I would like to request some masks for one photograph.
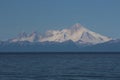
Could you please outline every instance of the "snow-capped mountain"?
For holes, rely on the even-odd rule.
[[[97,33],[91,31],[87,29],[78,23],[74,25],[72,27],[68,29],[58,30],[53,30],[46,32],[46,36],[43,37],[43,39],[42,37],[40,41],[42,42],[46,41],[61,42],[62,42],[66,41],[71,40],[74,42],[85,43],[90,43],[94,44],[106,42],[112,39],[105,36],[103,36]]]
[[[25,33],[23,33],[19,35],[17,35],[19,36],[15,38],[10,40],[10,42],[24,41],[35,42],[57,42],[61,43],[63,42],[70,41],[70,40],[74,42],[82,43],[86,44],[87,43],[95,44],[99,43],[103,43],[111,40],[111,38],[104,36],[101,35],[97,33],[91,31],[87,29],[78,23],[74,25],[70,28],[61,30],[50,30],[46,32],[44,36],[42,36],[36,33],[35,32],[29,35]]]
[[[10,42],[16,42],[20,41],[18,42],[23,41],[36,42],[38,42],[40,38],[40,35],[37,34],[37,32],[34,32],[30,34],[28,34],[24,32],[22,33],[21,33],[15,38],[8,40]]]

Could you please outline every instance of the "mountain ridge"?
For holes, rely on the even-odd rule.
[[[20,34],[16,37],[8,40],[6,41],[0,41],[0,52],[111,52],[119,52],[120,50],[120,40],[118,39],[114,39],[101,35],[90,30],[84,27],[80,24],[76,23],[78,24],[76,24],[69,28],[60,30],[51,30],[47,31],[44,35],[41,35],[36,32],[32,32],[31,34],[24,33],[26,32]]]
[[[90,45],[86,44],[79,44],[75,43],[72,41],[68,41],[60,43],[56,42],[32,42],[26,41],[14,42],[10,43],[12,42],[5,42],[5,41],[0,43],[0,52],[120,52],[120,40],[113,40],[103,43],[91,45],[90,43]]]
[[[61,42],[59,43],[71,40],[74,42],[83,43],[85,43],[83,44],[88,43],[95,44],[102,43],[112,40],[112,38],[109,38],[105,36],[103,36],[88,29],[82,26],[81,24],[77,23],[71,27],[67,29],[57,30],[48,30],[45,34],[44,36],[36,33],[37,32],[33,32],[33,33],[29,35],[25,33],[23,33],[17,37],[9,40],[11,42],[23,41],[36,42],[47,42],[45,41],[54,42]]]

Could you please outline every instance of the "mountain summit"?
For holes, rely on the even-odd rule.
[[[44,36],[34,33],[33,33],[30,35],[28,35],[24,33],[25,35],[24,34],[22,38],[21,34],[19,38],[19,36],[15,38],[10,40],[10,42],[24,41],[35,42],[56,42],[63,43],[61,42],[71,41],[81,43],[88,44],[86,43],[94,44],[103,43],[111,40],[112,39],[105,36],[103,36],[88,29],[82,26],[82,25],[78,23],[74,25],[71,27],[71,28],[59,30],[50,30],[46,32]]]
[[[64,42],[70,40],[72,40],[74,42],[85,43],[89,43],[94,44],[107,42],[108,41],[112,39],[105,36],[103,36],[97,33],[91,31],[82,26],[82,25],[78,23],[72,26],[72,27],[68,29],[58,30],[54,30],[46,32],[46,36],[43,37],[43,39],[42,37],[40,41],[42,42],[46,41],[55,42]]]

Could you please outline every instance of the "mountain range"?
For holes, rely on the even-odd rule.
[[[78,23],[69,28],[60,30],[49,30],[43,35],[40,34],[36,32],[34,32],[30,34],[25,33],[25,32],[18,35],[17,37],[9,39],[6,41],[0,41],[0,51],[3,52],[51,52],[49,51],[56,52],[72,52],[70,51],[77,52],[87,52],[91,51],[95,52],[96,51],[100,52],[107,51],[107,52],[112,51],[116,52],[120,51],[120,40],[118,39],[113,39],[109,37],[104,36],[90,30],[81,25],[81,24]]]

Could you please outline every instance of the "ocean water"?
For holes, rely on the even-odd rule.
[[[96,53],[57,53],[29,53],[31,54],[25,53],[5,53],[1,53],[0,56],[0,80],[120,80],[120,54],[118,53]]]

